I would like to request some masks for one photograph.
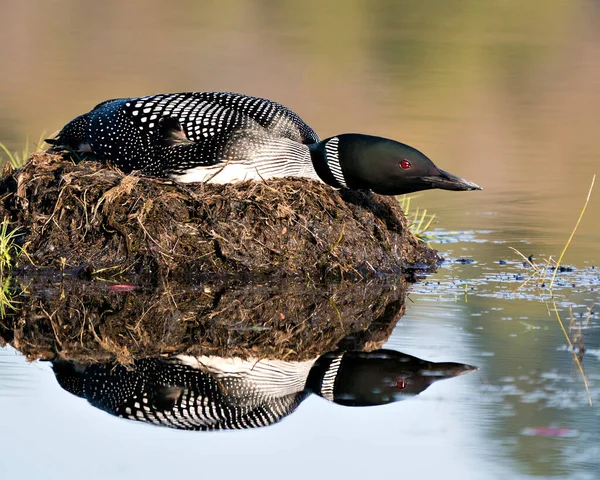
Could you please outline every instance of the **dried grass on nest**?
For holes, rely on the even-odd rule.
[[[309,359],[339,348],[359,350],[379,348],[387,339],[404,310],[406,281],[399,277],[396,282],[346,282],[326,285],[288,281],[259,284],[232,285],[225,282],[211,283],[192,289],[173,284],[169,287],[120,293],[110,292],[104,282],[83,282],[66,278],[62,285],[56,286],[49,282],[27,282],[27,295],[19,296],[19,310],[0,321],[0,341],[8,342],[30,359],[69,360],[84,363],[114,361],[126,364],[134,359],[179,354],[277,358],[291,361]]]
[[[180,277],[191,272],[208,275],[251,274],[284,276],[301,274],[313,278],[359,278],[384,272],[400,272],[404,268],[415,264],[433,266],[439,261],[437,253],[415,238],[408,230],[405,219],[395,199],[358,191],[336,191],[325,185],[302,179],[285,179],[224,185],[193,184],[183,185],[149,177],[127,176],[98,162],[82,162],[76,165],[59,155],[46,152],[32,155],[26,166],[16,171],[6,171],[0,183],[0,214],[8,217],[23,229],[22,242],[35,267],[98,272],[147,274],[156,278]],[[26,269],[28,261],[22,261],[20,267]]]

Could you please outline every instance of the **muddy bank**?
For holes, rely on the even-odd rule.
[[[233,185],[175,184],[169,181],[123,174],[98,162],[83,162],[76,164],[58,155],[45,152],[33,155],[25,167],[15,171],[6,171],[0,182],[0,217],[7,217],[24,234],[18,239],[28,255],[22,255],[17,266],[21,270],[46,268],[80,273],[110,275],[135,274],[154,279],[194,275],[299,275],[312,278],[359,278],[386,273],[398,273],[410,267],[435,266],[439,261],[438,254],[408,232],[407,223],[395,199],[358,191],[334,191],[330,187],[303,179],[248,182]]]
[[[275,358],[292,361],[315,358],[323,353],[341,348],[348,350],[370,350],[378,348],[386,341],[405,308],[406,281],[399,276],[394,282],[344,282],[326,285],[292,281],[234,284],[226,281],[205,283],[195,287],[173,284],[157,288],[113,285],[98,281],[86,282],[66,277],[61,285],[38,279],[22,279],[11,287],[15,309],[0,320],[0,344],[9,343],[30,359],[69,360],[83,363],[115,361],[128,365],[135,359],[177,354]]]

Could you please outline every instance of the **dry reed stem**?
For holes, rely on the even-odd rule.
[[[585,203],[581,212],[574,228],[571,234],[560,255],[555,267],[554,273],[551,280],[549,288],[551,295],[552,293],[552,288],[554,280],[559,268],[564,255],[570,244],[579,225],[588,205],[594,185],[596,177],[594,173],[592,180]]]
[[[553,284],[563,258],[571,242],[587,208],[595,182],[596,176],[594,173],[592,180],[585,202],[575,226],[554,267],[554,272],[551,279],[549,287],[550,294],[553,298]],[[588,396],[589,404],[592,405],[592,400],[589,388],[588,380],[580,360],[574,349],[573,343],[561,319],[557,309],[556,302],[552,300],[553,305],[559,325],[567,342],[573,353],[574,360],[582,376]],[[519,251],[512,247],[508,247],[520,256],[534,269],[534,273],[522,284],[516,290],[524,286],[534,277],[543,274],[542,283],[545,282],[546,277],[552,257],[547,260],[544,270],[541,273],[539,268],[524,255]],[[548,307],[548,313],[550,316],[550,311]]]
[[[591,394],[589,389],[589,385],[587,377],[584,372],[583,367],[575,351],[573,344],[570,339],[568,332],[566,330],[558,312],[557,306],[555,300],[552,301],[558,322],[572,352],[574,360],[582,376],[586,390],[588,394],[588,400],[591,407],[593,404]]]

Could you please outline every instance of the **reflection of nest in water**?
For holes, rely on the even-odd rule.
[[[19,297],[21,309],[0,322],[0,336],[31,359],[61,359],[84,362],[118,361],[126,364],[137,358],[179,354],[277,358],[291,361],[315,358],[325,352],[341,348],[358,350],[378,348],[387,340],[395,324],[404,311],[405,281],[398,277],[394,284],[351,282],[327,285],[286,282],[231,286],[223,282],[206,284],[195,289],[175,287],[148,291],[110,292],[106,283],[65,280],[62,287],[33,283],[27,286],[28,295]]]
[[[375,275],[379,272],[398,272],[408,265],[435,266],[439,259],[436,253],[412,235],[395,198],[348,190],[336,191],[328,186],[304,179],[284,179],[223,185],[183,184],[148,177],[126,176],[97,162],[82,162],[76,165],[57,154],[33,154],[25,167],[7,174],[0,181],[0,217],[7,216],[23,233],[19,240],[23,245],[35,267],[51,267],[67,271],[77,269],[90,273],[101,271],[105,274],[138,273],[152,279],[169,276],[173,278],[192,272],[209,275],[238,274],[301,275],[316,278],[331,277],[356,278]],[[18,267],[29,268],[27,259]]]

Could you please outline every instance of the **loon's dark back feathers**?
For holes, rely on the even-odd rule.
[[[318,142],[320,137],[293,112],[284,106],[270,100],[228,92],[189,92],[173,94],[159,94],[125,101],[125,113],[130,115],[140,129],[154,127],[156,119],[161,116],[175,117],[186,130],[191,140],[195,141],[240,128],[254,128],[255,124],[268,130],[271,134],[289,139],[301,143],[311,143]],[[106,101],[98,106],[103,107]]]
[[[114,102],[123,108],[125,114],[142,130],[146,129],[151,130],[155,127],[157,118],[164,116],[175,118],[181,125],[185,125],[191,140],[199,140],[203,137],[208,137],[227,130],[242,127],[252,127],[253,122],[270,131],[273,135],[308,144],[320,141],[318,135],[296,114],[285,106],[271,100],[229,92],[184,92],[186,93],[159,94],[136,98],[127,98],[107,100],[97,104],[90,113],[100,113],[103,108]]]
[[[308,148],[301,146],[321,141],[316,133],[296,114],[284,106],[270,100],[227,92],[188,92],[171,94],[160,94],[137,98],[127,98],[104,101],[88,113],[77,118],[65,126],[53,143],[69,147],[75,150],[90,151],[99,157],[110,161],[126,172],[139,169],[144,173],[157,176],[172,176],[181,181],[193,181],[204,180],[212,174],[210,167],[221,168],[224,163],[233,160],[245,166],[241,172],[230,172],[241,177],[253,174],[252,161],[261,158],[264,163],[288,157],[292,168],[296,162],[297,168],[283,169],[280,174],[299,174],[311,163]],[[198,168],[195,175],[186,178],[185,174]]]

